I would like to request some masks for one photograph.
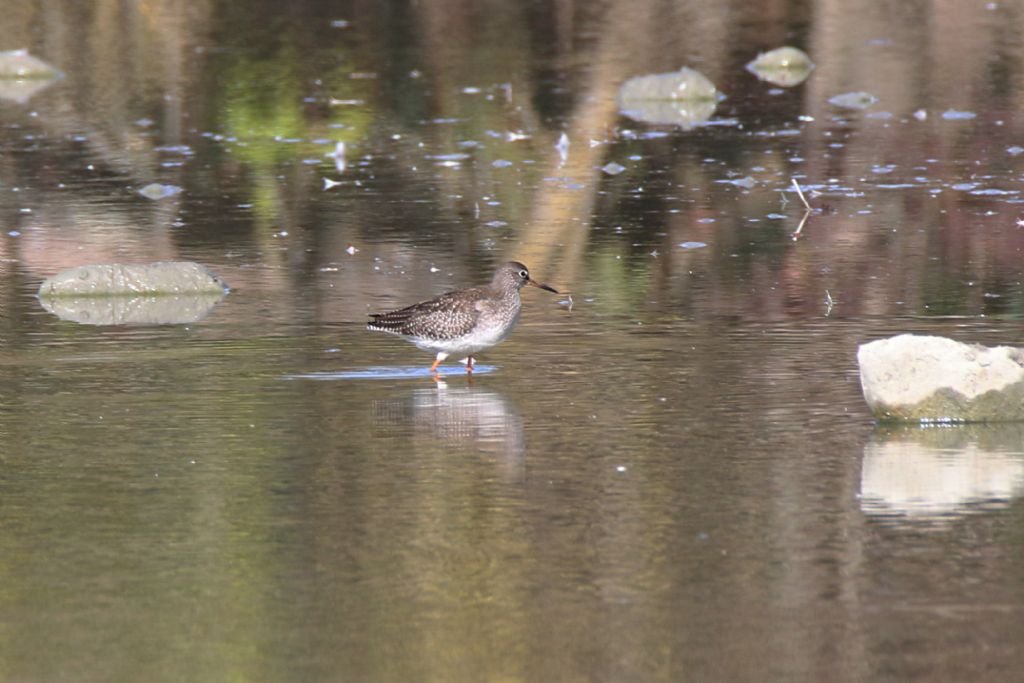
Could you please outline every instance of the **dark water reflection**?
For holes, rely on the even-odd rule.
[[[908,330],[985,343],[1020,344],[1024,293],[1020,278],[1022,163],[1021,3],[752,3],[382,2],[13,2],[0,18],[0,51],[27,47],[65,76],[0,102],[0,677],[11,680],[610,680],[1013,680],[1020,669],[1024,586],[1020,544],[1023,442],[1017,429],[876,430],[861,399],[854,354],[859,342]],[[403,342],[364,331],[366,313],[488,278],[495,264],[516,257],[573,300],[528,291],[520,329],[480,360],[493,369],[469,379],[451,362],[443,382],[396,375],[431,358]],[[49,313],[33,295],[42,279],[72,265],[195,259],[225,278],[233,292],[190,324],[87,326]],[[704,127],[650,126],[619,115],[615,94],[625,78],[686,66],[702,70],[726,95]],[[743,68],[760,50],[800,45],[817,64],[807,81],[788,89],[759,81]],[[832,96],[865,90],[879,101],[864,111],[833,107]],[[795,237],[803,212],[790,183],[797,178],[815,210]],[[138,193],[151,182],[182,188],[158,200]]]

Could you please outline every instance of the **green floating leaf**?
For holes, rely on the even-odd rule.
[[[846,93],[834,96],[828,100],[829,103],[838,107],[850,109],[865,109],[877,103],[879,99],[870,93],[862,91]]]
[[[677,72],[637,76],[626,81],[621,87],[619,93],[620,112],[635,120],[647,123],[675,125],[688,128],[707,121],[713,114],[719,101],[726,99],[704,75],[692,69],[685,67]]]
[[[783,87],[790,87],[800,84],[808,77],[815,66],[808,55],[798,48],[785,46],[760,54],[757,58],[746,65],[746,69],[762,80]]]

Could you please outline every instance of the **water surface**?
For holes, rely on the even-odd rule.
[[[25,47],[63,72],[30,93],[0,89],[0,586],[0,677],[11,680],[365,680],[370,681],[1013,680],[1022,662],[1024,441],[1017,427],[897,429],[874,426],[861,397],[854,353],[860,342],[909,331],[989,344],[1021,344],[1022,165],[1020,3],[803,3],[776,9],[739,3],[424,3],[12,2],[0,19],[0,51]],[[195,259],[224,277],[233,291],[193,323],[112,325],[60,319],[34,297],[42,279],[77,264]],[[451,358],[440,382],[428,377],[431,356],[393,337],[364,330],[367,314],[488,280],[496,264],[513,257],[567,296],[526,290],[522,322],[509,340],[482,355],[472,378]],[[615,93],[626,77],[695,67],[726,94],[703,126],[648,123],[620,114]],[[760,52],[787,44],[805,49],[817,68],[791,88],[760,81],[743,67]],[[829,98],[863,90],[879,100],[864,110],[835,107]],[[807,217],[791,183],[796,178],[814,211]],[[152,182],[181,191],[140,194]]]

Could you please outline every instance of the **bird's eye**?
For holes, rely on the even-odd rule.
[[[526,279],[530,276],[529,275],[528,271],[522,269],[519,273],[520,277]]]

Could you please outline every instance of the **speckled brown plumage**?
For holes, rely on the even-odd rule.
[[[387,332],[407,338],[419,347],[437,353],[432,369],[436,371],[438,365],[451,353],[467,353],[467,371],[472,371],[472,355],[494,345],[506,338],[517,322],[521,308],[520,289],[528,284],[554,292],[554,288],[531,281],[527,268],[519,262],[508,262],[499,267],[489,285],[452,291],[432,299],[390,312],[370,315],[374,319],[366,326],[371,330]]]
[[[369,329],[394,333],[406,336],[445,340],[455,339],[469,334],[477,323],[480,313],[474,303],[487,297],[486,291],[482,288],[469,289],[445,293],[431,300],[415,304],[399,310],[378,314],[370,314],[375,319],[367,325]]]

